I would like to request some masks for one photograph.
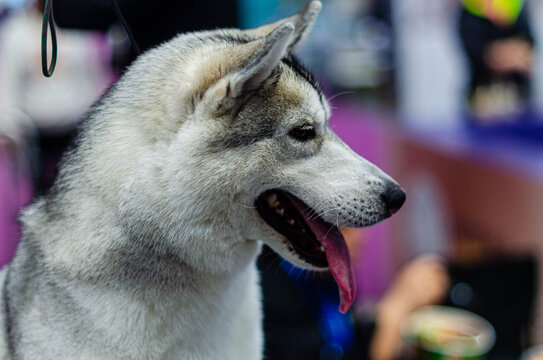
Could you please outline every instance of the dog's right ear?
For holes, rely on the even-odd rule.
[[[207,89],[203,100],[206,109],[211,109],[215,116],[220,116],[224,113],[235,108],[241,104],[245,96],[258,88],[271,76],[273,71],[278,65],[283,57],[287,55],[287,50],[292,39],[292,34],[294,30],[294,24],[287,22],[279,25],[265,37],[257,39],[248,43],[236,45],[236,47],[232,49],[231,58],[235,58],[237,63],[233,68],[223,75],[221,79]]]
[[[297,13],[289,17],[270,24],[264,25],[255,29],[248,30],[248,32],[255,34],[257,36],[264,36],[283,23],[290,22],[295,26],[291,42],[288,48],[289,53],[293,52],[303,41],[309,33],[313,26],[322,7],[322,3],[318,0],[311,0]]]

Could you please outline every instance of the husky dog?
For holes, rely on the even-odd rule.
[[[1,272],[2,294],[1,359],[236,359],[261,359],[263,342],[259,288],[255,260],[264,242],[286,259],[300,267],[319,270],[329,268],[339,286],[342,312],[352,304],[355,288],[347,247],[337,226],[356,227],[371,225],[398,211],[406,195],[392,179],[352,151],[334,135],[328,124],[331,109],[315,81],[291,55],[309,31],[322,5],[313,0],[298,14],[272,24],[246,31],[232,29],[183,34],[139,57],[126,73],[94,107],[75,144],[62,161],[57,179],[51,191],[31,204],[22,214],[23,238],[13,262]]]

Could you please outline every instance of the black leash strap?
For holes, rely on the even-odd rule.
[[[56,31],[54,22],[53,9],[52,4],[53,0],[45,0],[42,29],[41,50],[42,73],[46,77],[51,77],[55,68],[57,57],[57,44]],[[114,8],[116,15],[130,40],[133,47],[138,55],[142,53],[126,21],[123,16],[116,0],[110,0]],[[47,36],[48,28],[50,26],[52,47],[52,54],[51,63],[48,67],[47,60]]]
[[[122,14],[119,6],[116,0],[110,0],[114,8],[116,15],[130,40],[131,43],[135,50],[138,55],[142,53],[132,33],[130,28],[124,18]]]
[[[55,26],[54,21],[52,4],[52,0],[46,0],[44,9],[42,29],[41,52],[42,72],[45,77],[51,77],[54,71],[56,63],[57,57],[57,42]],[[48,67],[47,62],[47,37],[48,27],[50,27],[51,34],[52,50],[51,64]]]

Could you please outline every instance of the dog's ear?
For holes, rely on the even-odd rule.
[[[258,88],[271,74],[273,70],[287,53],[287,49],[291,41],[292,34],[294,30],[294,26],[291,22],[286,22],[281,24],[262,39],[256,40],[259,44],[259,49],[253,53],[246,65],[238,71],[232,75],[229,81],[226,95],[231,98],[238,98],[249,92]]]
[[[295,50],[297,46],[301,44],[304,39],[311,30],[322,7],[322,3],[317,0],[313,0],[306,4],[306,6],[293,16],[281,20],[274,23],[265,25],[249,31],[259,36],[264,36],[272,31],[280,25],[280,24],[288,22],[292,23],[295,27],[291,42],[288,47],[288,51],[289,53]]]
[[[231,49],[227,59],[220,65],[212,61],[210,69],[220,69],[217,73],[221,79],[217,81],[218,77],[208,75],[215,74],[214,70],[202,71],[203,84],[199,89],[205,89],[204,103],[208,109],[212,109],[217,116],[239,105],[243,96],[258,88],[271,76],[273,71],[283,58],[287,56],[303,39],[308,33],[314,23],[322,5],[319,1],[311,1],[297,14],[272,24],[266,25],[256,29],[246,31],[256,39],[247,43],[237,45]],[[209,87],[210,82],[215,84]]]
[[[322,3],[319,1],[311,1],[297,14],[287,20],[290,21],[294,21],[295,27],[294,35],[292,40],[289,46],[289,52],[292,52],[305,38],[309,33],[313,26],[320,11],[322,7]]]

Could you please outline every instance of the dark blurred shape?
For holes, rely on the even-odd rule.
[[[37,155],[35,161],[32,165],[33,174],[34,190],[36,196],[45,194],[52,186],[58,170],[57,166],[64,152],[72,142],[76,134],[75,128],[68,131],[57,132],[37,131],[34,145],[34,150]]]
[[[499,4],[490,0],[463,0],[464,5],[461,11],[459,25],[460,36],[462,45],[466,53],[471,75],[468,94],[470,105],[475,114],[481,118],[491,118],[502,115],[514,115],[523,111],[530,96],[530,78],[533,53],[534,39],[529,23],[525,1],[521,0],[511,0],[508,6],[500,9]]]
[[[133,33],[137,43],[142,51],[146,50],[172,38],[178,33],[190,31],[212,29],[224,27],[234,27],[238,25],[237,2],[233,0],[168,1],[118,0],[121,11]],[[117,21],[111,0],[76,1],[66,0],[54,0],[54,7],[55,20],[59,26],[80,29],[106,30]],[[132,60],[137,55],[133,54]]]
[[[472,287],[468,284],[461,282],[454,285],[451,290],[450,297],[453,304],[459,306],[464,306],[468,305],[472,302],[473,298],[473,291]]]
[[[496,357],[507,358],[518,358],[523,349],[529,346],[529,333],[534,317],[534,300],[536,295],[537,281],[537,268],[536,261],[531,257],[507,259],[503,258],[469,265],[454,264],[450,266],[449,271],[452,282],[451,290],[447,305],[458,307],[475,313],[485,318],[494,326],[497,336],[496,344],[490,355],[490,358]]]
[[[287,273],[281,264],[283,260],[268,247],[264,247],[257,264],[260,270],[263,293],[264,326],[265,336],[265,360],[311,360],[354,359],[361,360],[368,359],[369,346],[373,332],[374,322],[370,321],[366,323],[358,322],[352,324],[352,329],[348,330],[351,334],[346,334],[334,320],[341,319],[352,323],[352,313],[340,314],[338,310],[339,303],[336,284],[331,276],[323,274],[294,273],[303,270],[295,269]],[[337,336],[344,337],[354,336],[355,341],[349,340],[342,343],[334,341]],[[332,302],[331,307],[323,306],[328,301]],[[331,337],[330,331],[334,333]]]

